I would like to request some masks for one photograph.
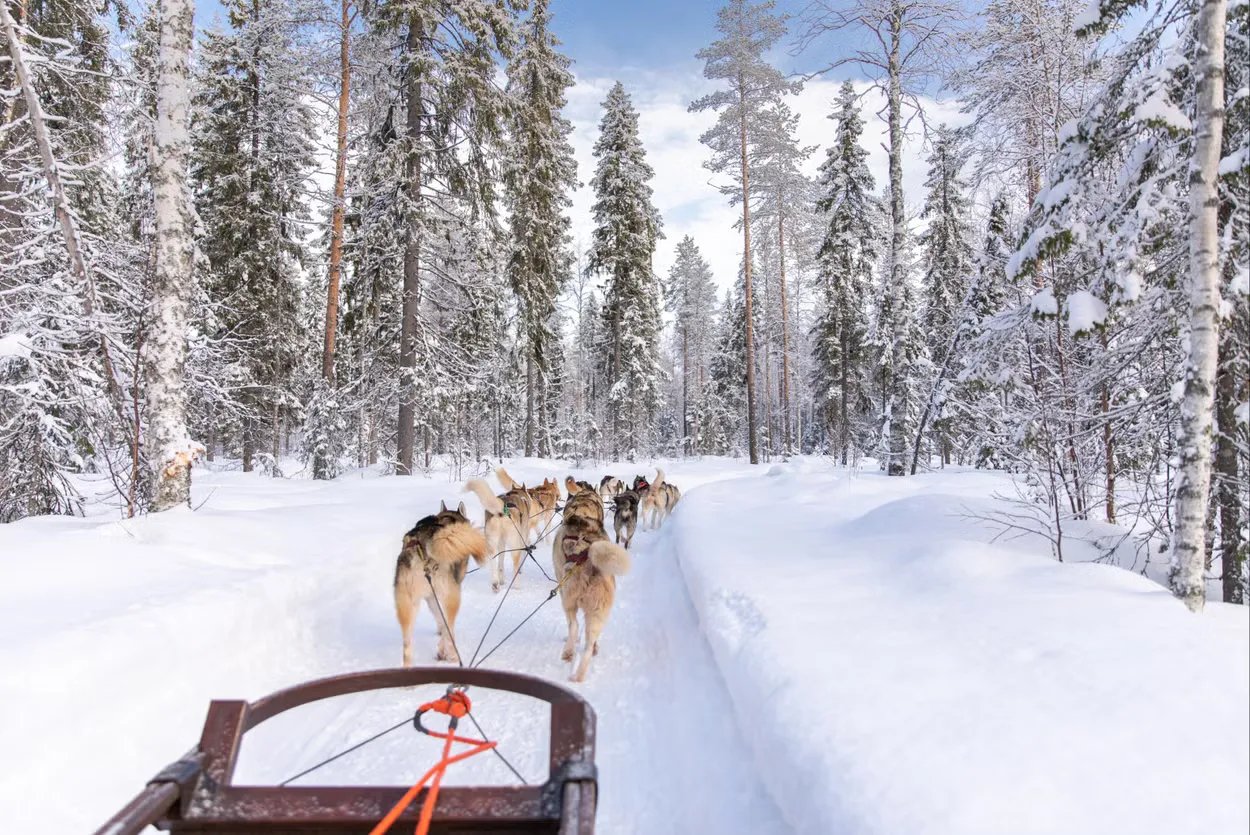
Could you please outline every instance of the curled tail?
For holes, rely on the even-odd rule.
[[[589,548],[589,560],[596,569],[605,574],[619,576],[628,573],[631,567],[631,560],[627,551],[622,547],[605,540],[600,540],[591,544]]]
[[[483,479],[475,478],[466,482],[463,492],[472,492],[476,494],[483,507],[492,514],[501,514],[504,509],[504,502],[494,493]]]
[[[665,483],[665,475],[662,469],[656,467],[657,476],[655,481],[651,486],[652,493],[658,493],[662,490]]]
[[[506,491],[509,491],[520,488],[524,487],[517,482],[507,473],[505,469],[501,466],[496,471],[496,475],[499,480]]]

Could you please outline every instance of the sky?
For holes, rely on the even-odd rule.
[[[590,182],[595,168],[592,151],[602,113],[601,104],[615,80],[622,81],[639,112],[642,139],[656,176],[652,183],[656,205],[664,219],[664,234],[653,261],[657,273],[666,274],[674,259],[674,249],[683,236],[690,234],[711,266],[718,285],[727,289],[735,280],[742,253],[741,233],[733,228],[742,210],[730,207],[703,166],[709,154],[698,138],[716,121],[714,112],[688,113],[688,103],[715,88],[704,77],[695,53],[716,38],[715,23],[720,0],[551,0],[552,31],[562,42],[577,83],[569,92],[566,116],[574,123],[573,141],[581,186],[574,194],[571,215],[575,242],[588,247],[592,231]],[[847,67],[809,80],[790,106],[800,115],[799,138],[802,144],[819,146],[806,165],[813,176],[834,136],[835,123],[828,118],[840,84],[849,77],[862,95],[866,127],[863,140],[878,189],[887,181],[886,127],[877,115],[884,101],[861,74]],[[809,0],[778,0],[778,11],[791,14],[790,34],[768,58],[784,73],[809,73],[826,66],[849,51],[850,44],[828,39],[819,41],[802,54],[793,54],[794,33],[801,27],[797,18]],[[917,122],[913,124],[904,153],[904,193],[910,210],[919,208],[926,171],[924,139]],[[929,124],[960,124],[964,120],[954,102],[925,99]],[[221,10],[216,0],[198,0],[197,27],[208,28]]]
[[[688,103],[714,88],[702,75],[702,63],[694,58],[697,51],[715,38],[717,0],[552,0],[552,30],[563,42],[563,51],[572,59],[577,85],[569,91],[566,114],[574,124],[573,142],[582,186],[575,194],[572,214],[575,237],[588,246],[592,227],[590,213],[593,197],[588,186],[594,171],[593,147],[602,113],[601,104],[615,80],[622,81],[640,114],[640,134],[656,176],[652,183],[656,204],[664,219],[664,237],[653,260],[658,273],[666,274],[674,259],[674,249],[684,235],[690,234],[712,267],[718,286],[729,287],[736,276],[742,253],[741,232],[732,228],[742,209],[730,207],[702,165],[710,156],[698,137],[716,121],[714,112],[688,113]],[[837,125],[828,118],[840,83],[850,77],[863,97],[866,130],[863,139],[878,189],[888,180],[884,122],[875,115],[884,101],[863,77],[848,69],[809,80],[790,106],[800,115],[799,138],[802,144],[820,146],[808,161],[807,170],[814,176]],[[784,72],[809,72],[832,62],[839,55],[837,42],[818,42],[803,55],[790,55],[792,36],[769,57]],[[904,155],[904,190],[909,206],[919,206],[926,169],[922,133],[916,125]],[[962,123],[957,104],[928,99],[929,123]],[[804,4],[782,0],[777,8],[798,14]]]

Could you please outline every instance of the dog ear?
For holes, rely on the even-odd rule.
[[[458,513],[463,516],[466,516],[466,509],[465,505],[463,501],[460,501],[458,508]]]
[[[445,501],[441,501],[440,504],[440,512],[446,513],[444,512],[448,511],[446,506]]]

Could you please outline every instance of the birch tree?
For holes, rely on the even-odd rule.
[[[952,52],[964,16],[960,4],[943,0],[856,0],[838,5],[830,0],[814,0],[802,15],[804,27],[796,46],[807,50],[828,37],[843,34],[864,37],[863,45],[850,55],[828,62],[822,72],[850,65],[864,71],[885,95],[888,127],[889,183],[891,224],[889,306],[896,311],[905,307],[902,297],[906,279],[903,270],[907,231],[902,176],[902,156],[904,148],[904,106],[923,116],[921,96],[927,84],[939,75],[943,59]],[[911,410],[902,400],[904,393],[894,389],[887,394],[886,412],[892,415],[884,465],[890,475],[904,475],[910,427],[905,417]],[[900,355],[891,360],[900,368],[907,364]],[[904,350],[897,343],[891,350]]]

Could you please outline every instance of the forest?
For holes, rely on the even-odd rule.
[[[0,0],[0,521],[71,513],[102,501],[126,517],[188,505],[194,467],[224,460],[277,479],[292,460],[318,480],[373,466],[403,476],[441,466],[468,475],[484,458],[522,455],[578,461],[737,455],[754,464],[809,454],[902,477],[958,465],[1011,472],[1017,486],[1002,528],[1045,535],[1060,561],[1072,522],[1105,521],[1141,552],[1171,560],[1173,592],[1201,609],[1204,573],[1222,577],[1224,601],[1245,603],[1250,517],[1250,4],[1241,0],[814,0],[793,5],[726,0],[696,56],[706,83],[689,96],[690,118],[706,119],[704,172],[738,214],[738,274],[716,277],[697,239],[666,237],[633,91],[618,81],[602,102],[591,171],[577,169],[566,108],[577,79],[548,0],[225,0],[213,26],[191,0]],[[815,78],[840,82],[819,147],[800,142],[795,97]],[[904,146],[922,147],[928,173],[921,191],[904,194]],[[573,194],[593,192],[589,239],[573,237]],[[871,173],[867,133],[883,124],[889,177]],[[934,122],[935,98],[958,105],[959,125]],[[662,248],[673,253],[671,270],[653,268]],[[816,70],[792,71],[796,55]]]

